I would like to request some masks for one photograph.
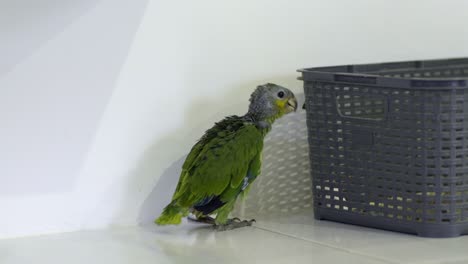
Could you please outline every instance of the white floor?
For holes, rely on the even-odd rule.
[[[468,236],[448,239],[431,239],[323,221],[314,221],[310,211],[298,215],[276,219],[260,220],[252,227],[223,232],[215,232],[206,226],[189,223],[176,227],[158,227],[153,225],[141,227],[120,228],[98,231],[88,231],[36,237],[0,240],[0,264],[25,264],[29,263],[40,264],[44,263],[91,264],[97,263],[101,264],[188,263],[309,263],[354,263],[358,264],[377,263],[433,263],[456,264],[468,263]]]

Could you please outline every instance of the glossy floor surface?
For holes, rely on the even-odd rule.
[[[456,264],[468,263],[468,236],[446,239],[432,239],[323,221],[315,221],[310,210],[289,217],[262,219],[251,227],[222,232],[214,232],[210,227],[192,223],[186,223],[177,227],[159,227],[152,225],[137,227],[120,228],[98,231],[89,231],[43,236],[0,240],[0,263],[5,264],[33,263],[38,264],[74,263],[99,264],[189,263],[193,264],[202,263],[333,263],[433,263]]]

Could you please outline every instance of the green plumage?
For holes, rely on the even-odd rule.
[[[238,196],[245,191],[260,173],[261,165],[261,156],[264,137],[269,131],[274,120],[284,114],[278,106],[272,106],[278,108],[276,112],[263,118],[259,118],[260,111],[249,113],[244,116],[230,116],[215,124],[212,128],[205,132],[204,136],[193,146],[182,167],[180,178],[171,202],[155,222],[160,225],[173,224],[179,224],[182,217],[186,216],[191,212],[198,216],[216,214],[216,225],[225,224]],[[251,105],[262,98],[256,100],[253,93],[251,100]],[[288,89],[275,85],[280,88],[292,94]],[[279,105],[285,105],[275,101]],[[255,109],[262,109],[260,106]]]

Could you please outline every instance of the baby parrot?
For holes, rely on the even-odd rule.
[[[182,167],[182,172],[171,202],[165,207],[161,215],[154,222],[159,225],[180,224],[182,218],[192,213],[196,217],[196,221],[213,224],[216,229],[221,231],[251,225],[254,220],[242,221],[238,218],[228,219],[238,197],[247,193],[252,183],[260,173],[261,167],[261,159],[264,137],[270,130],[275,120],[297,109],[297,101],[293,93],[286,88],[275,84],[268,83],[257,87],[251,95],[248,111],[244,116],[229,116],[218,122],[202,136],[200,140],[193,146]],[[215,218],[209,217],[216,214]]]

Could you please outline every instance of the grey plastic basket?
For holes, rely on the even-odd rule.
[[[315,218],[335,221],[408,233],[429,237],[453,237],[468,233],[468,58],[403,62],[301,69],[306,101],[309,150],[313,188]]]

